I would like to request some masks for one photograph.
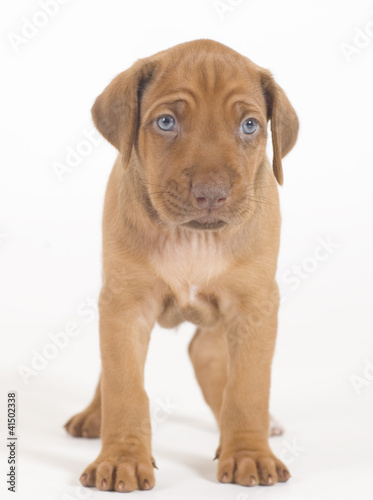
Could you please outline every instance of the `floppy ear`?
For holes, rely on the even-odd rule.
[[[271,126],[273,149],[273,168],[274,174],[279,184],[283,184],[282,158],[293,148],[297,139],[299,124],[297,116],[285,93],[279,85],[275,82],[273,77],[269,71],[264,71],[261,76],[261,80],[267,106],[267,119],[271,121]]]
[[[139,109],[139,100],[143,87],[151,77],[155,64],[148,58],[136,62],[132,67],[116,76],[112,81],[97,98],[93,106],[91,111],[94,123],[99,132],[114,146],[122,153],[126,164],[129,162],[136,137],[138,127]]]

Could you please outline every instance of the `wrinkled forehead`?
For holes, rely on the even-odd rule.
[[[160,100],[180,96],[180,99],[186,94],[196,101],[205,102],[218,99],[223,102],[230,98],[238,97],[265,107],[265,101],[262,89],[258,67],[242,56],[234,57],[230,54],[219,54],[211,53],[185,53],[170,55],[160,62],[146,88],[143,98],[145,106]]]

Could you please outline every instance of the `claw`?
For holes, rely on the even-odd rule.
[[[146,478],[143,482],[143,488],[144,490],[148,490],[150,489],[150,485],[148,480]]]
[[[86,474],[82,474],[80,478],[80,481],[83,486],[88,486],[88,475]]]
[[[258,481],[256,477],[257,476],[251,475],[249,481],[249,486],[254,486],[258,484]]]

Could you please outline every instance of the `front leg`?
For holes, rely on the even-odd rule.
[[[248,294],[244,297],[236,298],[237,302],[226,316],[227,323],[226,327],[229,356],[228,382],[225,388],[220,418],[221,438],[217,454],[219,458],[218,471],[218,480],[225,483],[236,483],[247,486],[262,485],[272,485],[279,481],[283,482],[288,480],[290,475],[285,465],[274,456],[268,444],[270,374],[277,329],[278,296],[277,284],[267,287],[267,293],[260,292]]]
[[[155,465],[151,450],[151,429],[148,398],[144,388],[144,367],[150,336],[159,308],[155,298],[156,294],[149,295],[149,286],[147,282],[142,288],[137,282],[136,287],[139,292],[130,294],[124,290],[116,290],[115,294],[102,290],[100,302],[100,340],[102,363],[101,394],[102,400],[102,422],[101,426],[102,448],[101,452],[95,461],[85,469],[80,479],[83,486],[95,486],[101,490],[111,490],[126,492],[138,489],[146,490],[154,487],[155,481],[153,469]]]

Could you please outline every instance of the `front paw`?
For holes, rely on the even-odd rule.
[[[88,466],[80,477],[80,481],[83,486],[90,487],[96,486],[97,489],[104,491],[130,492],[136,490],[149,490],[153,488],[155,484],[155,479],[153,470],[156,466],[153,458],[146,455],[142,456],[139,454],[134,455],[124,452],[102,452],[94,463]]]
[[[219,460],[217,477],[220,482],[225,483],[235,483],[244,486],[254,486],[259,485],[271,486],[278,482],[285,482],[290,478],[290,474],[286,466],[272,454],[271,450],[257,451],[252,451],[243,449],[238,451],[224,451],[219,454]]]

